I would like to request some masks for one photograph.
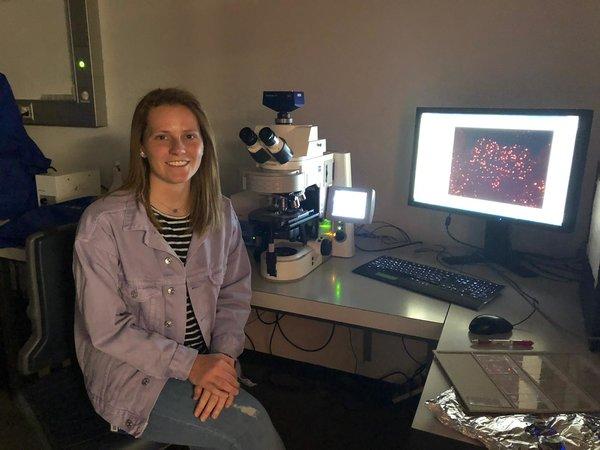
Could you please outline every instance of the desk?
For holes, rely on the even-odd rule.
[[[469,323],[475,315],[484,313],[501,315],[514,323],[526,317],[531,311],[531,306],[508,285],[499,297],[479,311],[475,311],[408,291],[354,274],[351,270],[383,253],[428,264],[435,265],[430,254],[416,254],[407,248],[377,253],[358,252],[352,259],[332,258],[302,280],[286,283],[273,283],[262,279],[254,266],[252,286],[253,291],[252,306],[386,332],[437,341],[437,350],[462,351],[472,349],[467,332]],[[572,331],[583,336],[584,327],[576,283],[563,283],[540,279],[524,279],[510,275],[520,286],[540,301],[540,309],[556,320],[560,319]],[[529,339],[535,341],[535,351],[549,351],[588,352],[586,341],[551,325],[538,312],[514,329],[512,337],[516,339]],[[474,444],[478,443],[439,423],[424,405],[424,401],[434,397],[450,386],[440,369],[434,361],[429,372],[419,406],[413,422],[413,428],[438,435]],[[471,266],[466,269],[469,273],[503,283],[498,275],[485,266]]]
[[[257,264],[253,264],[252,291],[252,305],[261,308],[294,314],[310,318],[324,320],[386,332],[431,340],[438,340],[449,308],[449,303],[408,291],[400,290],[393,286],[352,273],[352,269],[382,254],[401,257],[406,251],[395,250],[381,253],[358,252],[354,258],[331,258],[303,279],[294,282],[276,283],[263,279],[259,273]]]

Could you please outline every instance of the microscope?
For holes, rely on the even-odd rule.
[[[256,164],[255,169],[244,171],[242,178],[244,192],[232,195],[232,202],[241,222],[245,242],[254,246],[254,257],[260,264],[260,272],[264,278],[274,281],[291,281],[304,277],[331,256],[350,257],[354,255],[354,243],[353,222],[369,223],[372,219],[375,193],[371,190],[351,188],[350,153],[326,153],[326,139],[319,139],[317,125],[294,125],[291,112],[304,105],[304,93],[299,91],[264,91],[262,104],[278,113],[274,124],[243,128],[238,135]],[[346,193],[362,196],[365,201],[361,203],[365,211],[326,218],[336,198],[342,198],[335,192],[343,188]],[[350,203],[358,204],[354,198]]]

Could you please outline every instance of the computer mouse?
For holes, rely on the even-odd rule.
[[[491,315],[478,315],[469,323],[469,331],[474,334],[480,334],[485,335],[507,333],[514,329],[511,323],[502,317]]]

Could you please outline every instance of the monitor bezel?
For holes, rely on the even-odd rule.
[[[409,188],[408,205],[429,209],[481,218],[488,220],[519,224],[525,224],[547,229],[571,232],[575,226],[581,191],[593,116],[593,110],[581,109],[554,109],[532,108],[484,108],[462,107],[417,107],[413,143],[413,150]],[[579,125],[577,130],[573,160],[567,193],[563,223],[559,225],[548,224],[534,221],[478,212],[421,202],[414,200],[414,189],[421,117],[425,113],[463,114],[516,115],[561,116],[575,115],[579,117]]]

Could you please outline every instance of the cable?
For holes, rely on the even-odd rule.
[[[395,371],[388,373],[377,378],[379,380],[385,380],[385,379],[390,377],[391,376],[399,374],[403,376],[407,382],[411,380],[411,378],[406,375],[406,373],[400,370],[395,370]]]
[[[420,366],[424,363],[419,361],[414,357],[412,355],[409,351],[406,345],[405,338],[406,337],[402,336],[401,339],[403,347],[405,352],[409,357],[412,360],[419,366]]]
[[[279,330],[282,336],[289,344],[298,349],[307,352],[317,352],[323,350],[331,341],[334,335],[336,327],[336,323],[332,324],[331,332],[326,342],[322,345],[315,349],[311,349],[305,348],[291,341],[285,334],[278,320],[275,325]]]
[[[272,325],[276,323],[278,319],[277,318],[278,313],[276,313],[276,317],[275,320],[271,321],[265,321],[260,315],[259,311],[257,310],[256,312],[258,320],[262,323],[266,325]]]
[[[528,315],[523,319],[515,323],[511,324],[514,327],[523,323],[527,320],[537,311],[537,307],[535,306],[533,306],[533,308],[529,315]]]
[[[525,318],[515,323],[511,323],[512,326],[520,325],[530,318],[538,310],[539,301],[534,297],[529,294],[522,289],[518,283],[513,280],[505,273],[497,268],[496,266],[490,263],[486,263],[487,266],[494,271],[518,293],[533,309]]]
[[[335,331],[336,325],[332,324],[331,332],[326,342],[322,345],[317,348],[313,349],[309,349],[301,346],[295,343],[287,337],[280,324],[280,320],[286,315],[284,314],[276,313],[274,321],[267,321],[263,319],[260,315],[258,309],[256,312],[258,320],[262,323],[266,325],[274,325],[270,335],[269,342],[269,353],[273,354],[272,348],[274,337],[276,330],[279,330],[282,336],[289,344],[298,349],[307,352],[317,352],[323,350],[331,341],[333,337]],[[356,355],[355,357],[357,362]]]
[[[581,258],[577,256],[565,257],[560,257],[549,255],[533,252],[521,251],[520,254],[533,257],[539,258],[544,260],[548,260],[563,261],[575,260],[575,261],[580,259]]]
[[[518,253],[522,258],[526,262],[539,272],[541,272],[540,276],[547,278],[553,277],[553,281],[563,281],[567,282],[574,281],[580,281],[581,275],[583,269],[581,265],[582,261],[581,258],[573,258],[571,262],[578,264],[578,267],[571,266],[568,262],[560,263],[556,263],[555,260],[546,260],[540,259],[540,256],[535,256],[525,253]],[[555,272],[557,271],[567,273],[565,274]],[[547,277],[542,274],[547,274],[551,277]],[[566,275],[568,274],[573,276]]]
[[[269,343],[269,352],[272,356],[273,355],[272,346],[274,336],[278,325],[279,319],[279,315],[277,312],[276,315],[274,322],[267,323],[262,321],[262,319],[260,319],[262,323],[270,324],[274,324],[273,329],[270,336]]]
[[[347,327],[349,336],[349,341],[351,349],[354,359],[355,363],[354,368],[354,374],[358,374],[358,359],[353,343],[351,329],[350,327]]]
[[[413,376],[414,377],[417,375],[421,374],[427,367],[430,363],[431,362],[429,358],[424,362],[414,371]]]
[[[576,282],[581,280],[571,277],[567,277],[545,269],[538,264],[531,261],[527,261],[528,264],[538,271],[538,275],[543,278],[559,282]]]
[[[250,343],[252,347],[252,350],[256,350],[255,344],[254,343],[250,336],[246,333],[245,334],[246,337]]]
[[[378,252],[390,250],[405,247],[424,243],[421,241],[413,241],[415,242],[411,242],[398,245],[391,247],[387,247],[379,249],[369,249],[363,248],[356,244],[355,243],[355,247],[362,251],[369,252]]]
[[[530,260],[526,260],[531,266],[539,272],[538,275],[544,278],[556,281],[561,281],[570,282],[579,280],[573,278],[564,276],[547,270]],[[451,223],[451,214],[448,214],[444,222],[446,231],[449,237],[456,242],[460,244],[477,250],[478,252],[483,252],[483,249],[477,246],[465,242],[458,239],[452,235],[449,228]],[[573,258],[558,258],[534,253],[524,252],[518,252],[519,255],[541,258],[545,258],[557,260],[568,260]],[[570,270],[576,273],[577,271],[572,268],[567,269],[554,265],[554,268],[561,270]],[[479,254],[485,259],[486,259],[483,253]],[[543,274],[551,275],[549,276],[544,276]]]
[[[533,307],[533,310],[523,319],[513,324],[511,324],[513,327],[522,323],[529,319],[538,309],[539,300],[527,293],[513,280],[504,273],[496,268],[493,264],[484,258],[484,263],[493,270],[517,292],[528,303]],[[460,241],[451,234],[449,228],[451,221],[451,213],[446,217],[445,224],[446,232],[451,239],[461,244],[475,249],[481,253],[482,249],[476,246]],[[441,255],[447,251],[443,247],[443,250],[439,251],[436,256],[436,260],[441,264],[448,267],[441,259]],[[452,270],[456,270],[454,267]]]
[[[372,230],[366,230],[366,235],[363,237],[371,237],[375,238],[386,237],[391,237],[389,236],[379,236],[375,234],[376,231],[387,228],[391,228],[399,232],[403,236],[405,241],[411,241],[410,237],[406,231],[395,225],[387,222],[382,221],[380,222],[373,222],[372,224],[382,223],[383,225],[379,226]],[[361,225],[358,231],[362,230],[366,225]]]
[[[520,286],[501,271],[494,267],[490,265],[490,267],[494,270],[518,292],[527,302],[531,304],[540,315],[548,322],[552,325],[564,331],[564,332],[580,339],[585,339],[586,337],[567,328],[557,322],[541,309],[539,307],[539,301],[534,297],[528,294],[520,288]],[[531,312],[526,318],[513,325],[517,325],[527,320],[532,314]]]
[[[251,320],[247,321],[246,325],[252,324],[253,323],[257,321],[258,319],[258,310],[257,310],[253,308],[252,311],[253,312],[257,315],[257,317],[256,317]]]
[[[483,249],[479,247],[462,241],[454,237],[450,232],[449,228],[452,219],[451,214],[448,214],[448,215],[445,220],[444,224],[445,226],[446,232],[451,239],[460,244],[477,250],[478,251],[482,251]]]
[[[513,280],[504,273],[498,269],[490,262],[484,261],[485,265],[492,269],[494,271],[518,293],[528,303],[533,307],[532,311],[523,319],[515,323],[510,324],[514,327],[521,324],[530,318],[538,309],[539,302],[537,299],[526,292]],[[433,249],[427,249],[427,248],[416,250],[420,252],[433,251],[436,253],[436,261],[442,266],[450,269],[455,272],[458,272],[469,275],[465,272],[458,269],[444,262],[441,258],[444,255],[449,255],[445,247],[441,245],[437,245],[441,248],[439,250]],[[453,238],[450,234],[448,228],[447,229],[449,236],[459,243],[471,246],[470,244],[463,243]],[[449,221],[450,215],[445,219],[449,226]]]
[[[372,230],[368,230],[365,225],[358,226],[355,232],[355,237],[359,238],[376,239],[383,243],[383,247],[375,249],[371,249],[363,247],[357,243],[355,243],[355,247],[362,251],[371,252],[377,252],[395,249],[423,243],[420,241],[412,241],[407,232],[401,228],[388,222],[379,221],[372,224],[383,224],[378,226]],[[391,228],[400,233],[402,239],[388,235],[379,235],[375,232],[387,228]]]

